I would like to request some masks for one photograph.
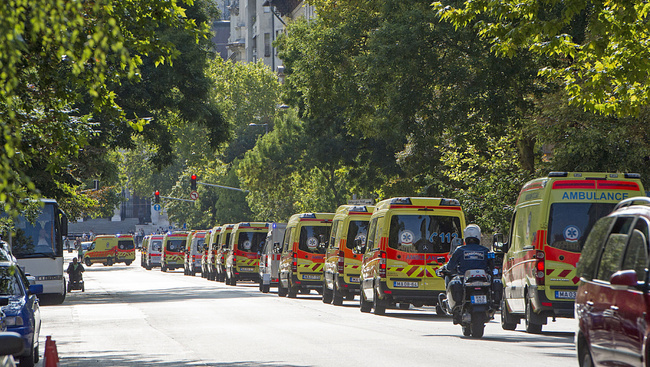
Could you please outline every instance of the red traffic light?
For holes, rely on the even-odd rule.
[[[159,190],[156,190],[154,193],[154,199],[155,203],[159,203],[160,201],[160,194]]]
[[[191,177],[190,186],[192,191],[196,191],[197,187],[197,176],[196,174],[192,174]]]

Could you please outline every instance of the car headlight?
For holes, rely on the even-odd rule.
[[[7,327],[19,326],[23,326],[24,322],[23,323],[23,318],[20,316],[10,316],[6,317],[6,323]]]

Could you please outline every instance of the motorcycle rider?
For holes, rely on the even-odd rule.
[[[85,270],[82,264],[77,261],[79,260],[75,257],[69,265],[66,271],[68,274],[71,282],[76,282],[81,280],[82,276],[82,274]]]
[[[463,276],[467,270],[477,269],[481,269],[485,270],[487,274],[491,274],[494,267],[492,259],[487,248],[481,245],[481,230],[479,226],[475,224],[470,224],[463,231],[464,245],[460,246],[455,250],[447,263],[443,267],[443,271],[449,274],[452,278],[447,285],[447,299],[454,318],[454,323],[460,323],[460,307],[463,301],[464,294],[463,285]]]

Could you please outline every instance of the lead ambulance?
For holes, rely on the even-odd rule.
[[[384,200],[378,203],[371,217],[365,253],[362,260],[360,282],[360,312],[369,312],[374,309],[375,314],[383,314],[389,305],[399,303],[400,308],[408,309],[411,304],[417,307],[424,305],[436,306],[437,314],[443,314],[438,302],[438,295],[446,291],[444,279],[437,276],[434,272],[448,260],[450,249],[461,241],[465,220],[464,214],[458,200],[442,198],[404,197]]]
[[[308,294],[312,288],[322,293],[324,255],[330,236],[330,232],[334,213],[302,213],[291,216],[288,222],[283,241],[282,252],[279,269],[278,295],[282,297],[287,296],[294,299],[299,292]]]
[[[111,266],[116,263],[123,262],[129,266],[135,259],[135,247],[132,235],[99,235],[95,237],[89,249],[84,255],[83,260],[88,267],[95,263],[101,263],[105,266]]]
[[[361,262],[365,248],[370,218],[375,208],[374,206],[358,205],[343,205],[338,207],[333,222],[331,236],[325,255],[323,292],[323,303],[331,303],[335,305],[342,305],[344,298],[352,300],[359,291],[359,285],[361,266]]]
[[[520,191],[511,223],[509,236],[504,243],[500,234],[495,235],[494,249],[503,252],[503,276],[504,294],[501,307],[503,329],[514,330],[521,319],[525,320],[526,332],[539,333],[549,317],[574,317],[574,301],[579,280],[575,267],[580,257],[585,240],[595,222],[610,213],[619,201],[636,196],[645,196],[639,174],[605,173],[552,172],[546,177],[527,182]]]

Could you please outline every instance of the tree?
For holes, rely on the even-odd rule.
[[[458,28],[474,26],[497,54],[512,56],[524,49],[536,54],[552,57],[555,61],[546,64],[540,68],[540,74],[563,84],[567,92],[568,100],[579,104],[588,110],[604,114],[637,115],[642,107],[647,105],[650,98],[650,66],[647,62],[650,52],[645,46],[650,39],[650,29],[648,23],[648,13],[650,9],[645,3],[637,1],[625,1],[589,2],[578,0],[561,1],[557,0],[547,1],[531,0],[517,1],[482,0],[458,2],[437,2],[433,5],[443,19],[452,23]]]

